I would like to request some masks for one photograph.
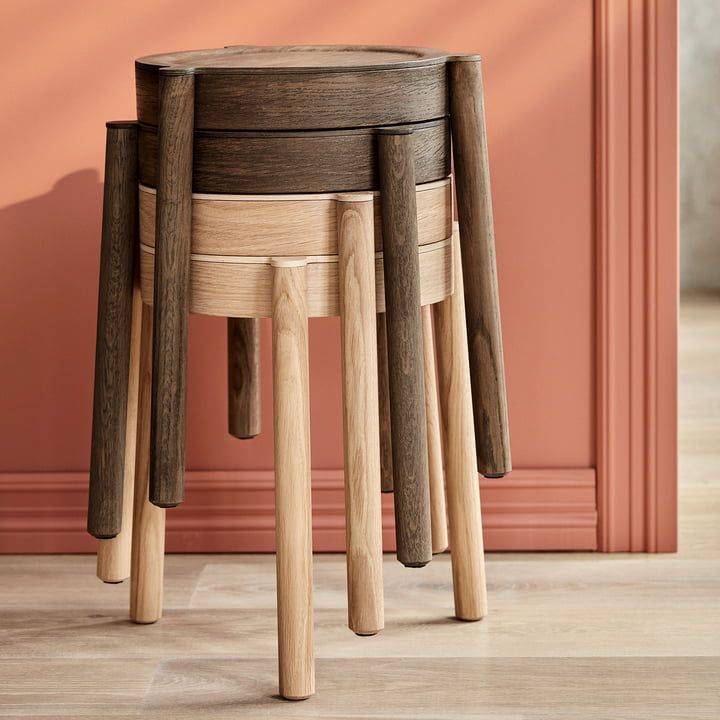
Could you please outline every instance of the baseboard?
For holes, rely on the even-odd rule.
[[[586,468],[518,469],[505,479],[481,481],[485,549],[498,551],[549,550],[593,550],[597,548],[597,527],[595,470]],[[178,508],[168,511],[167,548],[169,552],[265,552],[274,550],[273,472],[268,470],[242,471],[188,471],[186,475],[186,502]],[[0,473],[0,553],[78,553],[95,551],[96,542],[86,534],[87,472],[64,473]],[[342,470],[313,470],[313,502],[314,546],[317,551],[341,551],[345,541]],[[383,495],[384,548],[394,550],[394,526],[391,495]]]

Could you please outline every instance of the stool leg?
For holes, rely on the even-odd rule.
[[[438,403],[432,310],[430,305],[422,306],[423,348],[424,357],[425,401],[427,425],[429,478],[432,539],[432,550],[434,554],[444,552],[448,546],[447,520],[446,513],[441,433]]]
[[[431,530],[421,317],[414,155],[411,131],[403,128],[392,128],[378,132],[378,150],[384,266],[393,469],[397,553],[398,561],[409,567],[423,567],[431,558]]]
[[[314,693],[312,578],[312,532],[310,466],[310,436],[308,358],[307,286],[305,258],[273,261],[273,385],[275,452],[276,553],[279,675],[280,694],[288,700],[305,699]]]
[[[348,611],[349,628],[358,635],[374,635],[384,627],[382,548],[382,525],[378,399],[375,286],[375,268],[372,196],[340,196],[337,209],[338,232],[339,293],[342,341],[343,400]]]
[[[130,360],[134,255],[137,238],[137,125],[133,123],[108,123],[107,130],[97,330],[87,531],[93,536],[102,539],[115,537],[122,529],[124,464],[127,409],[128,374]]]
[[[142,304],[140,289],[137,284],[133,291],[130,354],[127,395],[127,407],[125,429],[125,446],[123,480],[122,521],[120,533],[112,539],[98,540],[97,563],[96,575],[99,579],[107,583],[119,583],[130,577],[131,567],[131,551],[133,516],[133,507],[137,427]]]
[[[153,386],[152,390],[151,433],[150,500],[159,507],[173,507],[183,501],[184,486],[187,327],[189,307],[189,276],[191,241],[193,120],[194,116],[194,76],[188,70],[160,69],[159,95],[158,160],[156,214],[156,242],[154,280]]]
[[[458,59],[450,63],[450,92],[452,135],[460,238],[465,279],[465,300],[468,334],[475,433],[478,456],[477,467],[482,474],[491,477],[500,477],[511,471],[511,461],[494,240],[487,144],[484,117],[481,65],[479,59]]]
[[[162,615],[164,552],[165,529],[165,509],[156,507],[149,500],[150,421],[151,411],[153,310],[149,305],[142,305],[142,314],[140,350],[135,483],[132,534],[132,552],[130,598],[130,617],[133,622],[146,624],[156,622]]]
[[[393,485],[391,426],[389,390],[389,375],[387,350],[386,319],[385,313],[377,313],[376,320],[377,358],[378,378],[378,396],[379,418],[380,452],[381,492],[393,492]]]
[[[239,439],[248,439],[259,435],[261,426],[260,389],[260,361],[259,328],[260,322],[258,318],[228,318],[227,323],[228,353],[228,391],[229,433]]]
[[[487,599],[478,475],[476,465],[466,326],[463,299],[463,280],[457,235],[454,236],[454,294],[434,306],[435,327],[438,352],[438,372],[445,454],[446,482],[451,558],[456,617],[463,620],[480,620],[487,612]]]

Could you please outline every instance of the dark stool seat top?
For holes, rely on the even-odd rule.
[[[219,73],[228,72],[236,74],[257,73],[268,74],[294,72],[306,73],[329,72],[356,72],[364,70],[380,70],[441,64],[447,61],[449,54],[443,51],[424,48],[385,46],[324,45],[316,46],[259,46],[240,45],[221,48],[174,52],[143,57],[136,60],[136,65],[150,69],[164,67],[183,69],[192,69],[199,73]]]
[[[370,127],[425,122],[448,116],[447,63],[457,57],[443,51],[419,48],[372,46],[232,46],[224,48],[170,53],[143,57],[136,61],[137,106],[139,122],[156,126],[159,73],[192,73],[195,77],[195,128],[206,130],[316,130]]]

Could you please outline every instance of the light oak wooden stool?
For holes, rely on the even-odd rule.
[[[444,437],[447,498],[456,615],[474,621],[486,614],[486,600],[477,471],[497,478],[510,470],[510,461],[479,58],[406,48],[234,48],[146,57],[136,63],[139,123],[108,123],[88,530],[99,539],[98,576],[111,583],[131,575],[131,618],[152,623],[161,616],[165,509],[182,501],[185,435],[185,363],[188,312],[229,317],[229,430],[239,438],[259,433],[257,321],[272,316],[275,444],[279,659],[281,695],[295,700],[313,694],[311,534],[307,317],[339,315],[342,323],[349,627],[358,634],[373,635],[383,627],[380,490],[394,490],[398,560],[417,568],[447,546],[440,433]],[[453,234],[449,144],[452,127],[460,232]]]

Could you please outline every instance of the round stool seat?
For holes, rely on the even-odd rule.
[[[196,74],[195,127],[199,129],[243,130],[328,129],[421,122],[446,116],[448,112],[446,65],[451,56],[441,51],[418,48],[350,46],[317,46],[275,47],[234,46],[223,48],[147,56],[136,60],[136,75],[138,118],[141,123],[156,125],[158,114],[158,79],[161,69]]]
[[[251,131],[198,131],[194,132],[192,183],[194,193],[230,193],[234,194],[342,192],[376,190],[379,186],[378,173],[377,133],[374,127],[328,131],[259,132]],[[450,174],[450,130],[448,118],[443,118],[411,125],[415,164],[416,183],[426,183],[444,178]],[[141,126],[139,132],[139,176],[141,184],[156,187],[157,153],[157,127]]]
[[[343,195],[338,193],[323,193],[300,195],[265,195],[205,194],[193,193],[192,199],[191,252],[197,255],[243,256],[315,256],[338,255],[337,206]],[[453,215],[452,185],[449,177],[440,181],[416,186],[418,245],[423,246],[443,241],[451,236]],[[143,246],[155,248],[156,190],[140,184],[139,191],[139,226],[140,242]],[[381,200],[379,191],[368,194],[373,200],[375,252],[382,252]]]
[[[338,223],[337,205],[349,199],[372,204],[375,253],[375,304],[377,313],[386,311],[379,193],[247,196],[231,195],[193,195],[189,295],[189,308],[192,313],[232,317],[272,317],[273,265],[276,258],[289,257],[300,259],[306,264],[308,317],[339,316]],[[424,305],[436,303],[452,294],[452,182],[448,179],[416,187],[420,286],[420,303]],[[141,292],[145,304],[153,304],[154,281],[156,193],[153,189],[139,186]]]

